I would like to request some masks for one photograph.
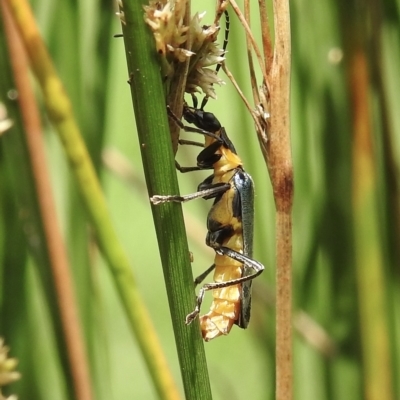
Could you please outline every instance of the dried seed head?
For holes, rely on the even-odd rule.
[[[0,337],[0,387],[11,383],[17,380],[21,377],[20,373],[15,371],[18,361],[14,358],[9,358],[8,356],[9,348],[6,346],[4,346],[4,340]],[[3,397],[0,390],[0,400],[7,400],[16,399],[16,397],[11,396],[7,398]]]
[[[200,68],[192,71],[188,76],[186,87],[186,93],[200,93],[199,87],[205,93],[207,97],[216,98],[215,91],[213,85],[217,84],[219,85],[226,84],[223,80],[219,78],[215,71],[208,68]]]
[[[214,83],[220,85],[224,83],[218,76],[213,69],[207,68],[221,63],[224,59],[224,51],[220,49],[216,41],[220,28],[214,25],[206,26],[199,24],[206,13],[196,13],[192,19],[190,26],[190,32],[192,43],[192,51],[197,54],[191,58],[190,62],[188,78],[187,79],[186,92],[191,93],[200,92],[199,87],[208,97],[217,98],[213,87]]]
[[[152,30],[155,38],[157,51],[166,60],[171,74],[173,74],[175,62],[184,62],[189,58],[190,60],[188,72],[187,83],[185,89],[186,93],[191,93],[200,92],[200,88],[208,97],[216,98],[213,85],[217,84],[220,85],[224,83],[210,67],[219,64],[224,60],[223,56],[224,52],[215,42],[219,31],[219,26],[214,25],[208,26],[202,26],[200,23],[206,13],[196,13],[192,19],[189,26],[185,26],[183,23],[185,12],[185,0],[163,0],[159,1],[151,0],[149,6],[144,6],[145,14],[145,20]],[[190,31],[190,49],[183,48],[189,36]]]
[[[156,42],[156,46],[158,53],[165,57],[172,55],[171,59],[173,59],[175,52],[182,44],[186,42],[188,27],[183,25],[183,19],[185,12],[185,0],[177,0],[173,2],[167,1],[157,1],[151,0],[149,6],[144,6],[145,14],[145,22],[149,25],[153,32]],[[182,57],[182,53],[180,52],[179,56]],[[188,58],[190,55],[186,55]]]
[[[116,12],[117,17],[120,19],[122,24],[125,25],[126,25],[125,15],[123,9],[123,4],[121,0],[118,0],[119,12]]]

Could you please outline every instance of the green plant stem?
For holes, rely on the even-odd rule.
[[[353,111],[353,208],[356,266],[360,314],[362,352],[363,356],[365,399],[370,400],[381,398],[389,400],[394,399],[391,366],[390,337],[386,310],[388,309],[386,294],[381,238],[379,234],[379,224],[376,218],[377,200],[376,202],[377,184],[375,169],[375,164],[369,119],[368,98],[367,91],[369,78],[366,57],[362,47],[354,47],[349,65],[349,81],[351,90]]]
[[[179,192],[168,124],[165,99],[154,40],[149,29],[145,24],[143,17],[143,3],[134,0],[123,2],[125,19],[123,29],[132,96],[147,186],[150,195],[159,194],[175,194]],[[194,307],[193,279],[190,266],[189,253],[183,220],[181,204],[169,203],[152,207],[153,215],[159,246],[177,347],[186,399],[211,399],[211,392],[203,345],[197,320],[187,327],[185,323],[185,317]]]

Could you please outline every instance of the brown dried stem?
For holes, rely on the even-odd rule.
[[[291,267],[292,261],[292,208],[294,188],[290,138],[290,116],[289,112],[290,96],[290,59],[291,53],[289,1],[283,1],[273,0],[274,14],[274,45],[272,49],[265,4],[259,1],[261,19],[263,48],[265,60],[262,69],[263,82],[259,89],[255,82],[255,74],[251,57],[253,49],[260,64],[261,55],[250,29],[249,17],[250,13],[250,0],[245,0],[245,17],[241,12],[234,0],[230,1],[245,29],[248,48],[249,62],[255,109],[251,114],[255,120],[257,132],[263,154],[266,161],[272,185],[276,209],[276,255],[277,259],[276,292],[276,339],[276,400],[287,400],[292,398],[292,275]]]
[[[231,5],[243,26],[246,32],[246,37],[247,35],[249,41],[250,41],[259,63],[264,80],[268,81],[267,80],[266,70],[264,66],[265,65],[260,51],[252,33],[248,22],[243,15],[235,0],[230,0]]]
[[[178,116],[182,115],[185,88],[190,60],[189,58],[184,62],[180,63],[176,66],[176,70],[170,83],[171,90],[168,94],[167,99],[167,103],[174,114]],[[171,134],[172,145],[174,154],[176,154],[178,147],[178,143],[180,132],[180,128],[173,120],[169,121],[169,126]],[[184,25],[188,26],[190,25],[191,11],[190,2],[186,0],[186,5],[184,21]],[[188,33],[188,39],[183,47],[188,50],[191,48],[191,43],[190,30]]]
[[[269,80],[270,93],[266,94],[266,99],[270,98],[270,120],[269,141],[266,145],[267,151],[267,157],[276,206],[276,252],[277,262],[276,291],[277,295],[276,322],[276,399],[281,400],[292,398],[292,293],[292,208],[294,191],[293,172],[290,137],[290,60],[291,54],[289,1],[282,1],[274,0],[274,15],[275,37],[273,60],[271,68],[268,74]]]
[[[246,36],[246,43],[248,60],[250,77],[251,84],[253,97],[255,104],[259,103],[258,91],[257,87],[257,83],[253,60],[252,55],[252,48],[249,33]],[[250,28],[250,3],[246,1],[244,4],[244,12],[245,20],[248,22]],[[253,119],[258,122],[257,117]],[[260,128],[257,128],[258,132]]]

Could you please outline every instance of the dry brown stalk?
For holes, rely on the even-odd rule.
[[[272,44],[266,9],[264,2],[259,1],[264,59],[260,61],[261,55],[251,31],[250,24],[250,1],[246,0],[243,14],[234,0],[230,0],[232,7],[245,28],[248,51],[250,74],[255,108],[251,111],[255,124],[260,144],[268,169],[272,185],[276,209],[276,322],[276,400],[288,400],[292,399],[292,253],[292,209],[294,190],[293,173],[290,138],[290,116],[289,112],[290,96],[290,61],[291,53],[289,1],[283,1],[273,0],[274,18],[274,43]],[[262,71],[263,81],[261,85],[257,85],[252,56],[254,51]]]

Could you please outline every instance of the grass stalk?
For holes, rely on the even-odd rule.
[[[142,2],[132,1],[123,1],[124,24],[122,24],[132,96],[147,187],[150,196],[157,194],[162,195],[179,193],[166,111],[166,102],[154,40],[149,28],[144,24]],[[197,320],[189,326],[185,326],[185,317],[194,307],[193,278],[190,265],[189,253],[183,220],[181,204],[169,203],[152,207],[153,215],[160,252],[178,354],[185,392],[186,399],[211,399],[211,392],[203,345]]]
[[[292,374],[292,212],[294,188],[290,133],[290,75],[291,53],[290,24],[290,10],[288,1],[273,1],[274,19],[274,44],[272,49],[268,20],[265,6],[260,2],[260,12],[264,60],[261,60],[261,53],[252,34],[250,26],[250,4],[248,0],[244,6],[245,16],[240,11],[235,1],[230,1],[245,29],[251,80],[255,110],[251,112],[254,119],[262,152],[267,165],[272,185],[276,211],[276,356],[276,400],[291,400],[293,395]],[[263,82],[260,89],[256,82],[254,67],[251,50],[255,52],[262,69]]]
[[[294,187],[290,134],[290,65],[291,61],[290,20],[289,1],[280,1],[274,0],[274,22],[275,32],[274,55],[270,73],[270,80],[271,122],[269,138],[269,143],[265,144],[268,150],[269,171],[273,188],[276,210],[276,265],[277,269],[276,282],[276,294],[277,298],[276,315],[276,400],[289,400],[293,398],[292,357],[292,211]]]
[[[376,171],[369,118],[368,96],[367,92],[368,84],[368,75],[365,53],[361,49],[353,51],[349,66],[349,80],[351,84],[354,141],[353,142],[353,209],[357,279],[359,302],[361,331],[361,339],[364,367],[364,393],[367,400],[382,398],[389,400],[394,399],[391,366],[391,361],[387,312],[388,308],[386,296],[383,262],[379,233],[379,225],[376,219],[378,205],[376,199],[377,188]]]

